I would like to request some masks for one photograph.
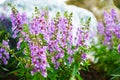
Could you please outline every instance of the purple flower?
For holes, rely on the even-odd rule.
[[[2,63],[6,65],[7,63],[8,65],[8,61],[7,61],[10,57],[9,53],[3,48],[0,48],[0,63],[4,62]],[[9,49],[8,41],[3,40],[2,43],[4,46],[5,47]]]
[[[116,25],[118,26],[115,26],[115,31],[113,32],[119,40],[120,38],[120,25]]]
[[[112,8],[111,13],[104,12],[104,22],[102,23],[103,22],[98,23],[98,31],[100,36],[101,34],[104,38],[103,44],[104,42],[104,44],[110,46],[108,47],[112,47],[113,41],[112,42],[113,38],[116,38],[120,39],[120,27],[118,17],[115,10],[113,9]]]
[[[2,60],[5,65],[9,64],[8,63],[7,59],[4,57],[3,56]]]
[[[3,45],[9,49],[9,45],[8,42],[10,41],[6,40],[8,41],[3,40],[2,43]]]
[[[68,49],[68,54],[72,55],[73,54],[73,50],[69,48]]]
[[[55,66],[55,70],[56,68],[57,70],[60,65],[60,63],[58,62],[56,62],[54,68]]]
[[[33,18],[30,24],[30,28],[28,29],[30,29],[30,33],[36,35],[42,34],[46,34],[47,27],[46,29],[47,26],[46,21],[44,17],[40,17],[40,15],[37,19],[36,17],[34,18]]]
[[[102,22],[99,22],[98,25],[97,29],[98,29],[99,34],[102,35],[104,34],[104,30],[105,28]]]
[[[33,70],[32,72],[31,70],[32,75],[34,75],[34,73],[39,72],[41,71],[43,76],[46,77],[47,77],[47,73],[46,69],[48,65],[47,61],[46,52],[46,46],[44,46],[41,48],[37,46],[32,45],[28,47],[30,47],[30,48],[32,60],[32,64],[34,65]]]
[[[45,68],[42,72],[42,75],[45,77],[47,77],[47,72]]]
[[[52,57],[52,62],[54,65],[56,61],[55,57]]]
[[[81,56],[82,59],[85,60],[86,60],[87,56],[84,52]]]
[[[0,59],[2,59],[2,53],[0,51]]]
[[[13,38],[16,38],[18,33],[18,32],[22,31],[23,27],[23,25],[27,23],[27,19],[26,21],[27,18],[25,14],[26,13],[20,14],[18,11],[15,15],[14,11],[11,15],[12,28],[13,34]]]
[[[22,38],[19,38],[19,40],[17,44],[17,49],[19,50],[20,49],[20,45],[23,40]]]
[[[118,17],[116,12],[115,9],[112,9],[111,12],[112,19],[114,20],[116,20],[114,19]]]
[[[104,12],[104,20],[107,28],[108,27],[110,29],[114,27],[114,20],[111,15],[108,14],[110,13]]]
[[[77,38],[75,39],[77,43],[77,46],[85,46],[87,44],[85,42],[89,39],[89,35],[87,31],[86,29],[86,31],[78,28],[76,35],[77,35]]]
[[[62,50],[56,55],[56,59],[59,59],[64,57],[64,51]]]
[[[3,54],[4,54],[5,58],[8,59],[10,58],[9,53],[5,50]]]
[[[118,51],[120,54],[120,43],[118,46]]]
[[[71,64],[73,61],[73,57],[71,55],[68,59],[68,63]]]
[[[14,31],[13,35],[11,36],[14,38],[18,37],[17,36],[18,31]]]
[[[36,69],[32,69],[31,74],[33,75],[38,71]]]

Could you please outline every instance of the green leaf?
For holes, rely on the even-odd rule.
[[[78,63],[74,64],[73,73],[72,71],[72,76],[75,76],[77,74],[78,70],[78,64],[76,64]]]
[[[67,19],[68,17],[68,12],[66,11],[65,10],[64,15]]]
[[[29,28],[28,24],[24,24],[23,27],[23,31],[28,32]]]
[[[60,16],[60,12],[57,12],[56,17],[58,20]]]
[[[39,34],[39,37],[42,39],[44,39],[44,35],[43,34]]]
[[[78,74],[77,73],[76,78],[79,80],[83,80],[81,76]]]
[[[7,68],[3,67],[0,67],[5,71],[9,71]]]
[[[8,73],[9,74],[11,74],[21,71],[21,69],[16,69],[18,70],[14,70]]]

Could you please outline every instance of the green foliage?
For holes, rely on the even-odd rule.
[[[80,19],[81,26],[82,25],[88,27],[90,25],[91,17],[86,16]]]
[[[2,43],[2,40],[7,40],[9,36],[9,33],[5,32],[7,31],[1,30],[0,33],[0,43]]]
[[[115,69],[111,75],[112,76],[111,80],[119,80],[120,78],[120,67],[117,67],[119,68]]]
[[[96,64],[96,69],[97,67],[98,71],[102,71],[106,73],[108,75],[109,75],[113,74],[116,69],[120,67],[120,53],[119,55],[118,51],[116,47],[114,49],[114,47],[110,49],[108,48],[109,47],[104,45],[100,43],[94,46],[92,46],[92,50],[95,52],[95,56],[97,60],[98,58],[98,62]]]

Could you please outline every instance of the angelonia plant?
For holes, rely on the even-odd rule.
[[[72,13],[65,12],[63,17],[59,12],[58,12],[54,18],[49,18],[49,11],[47,10],[41,10],[41,11],[36,7],[35,6],[35,11],[31,19],[29,19],[25,13],[20,13],[15,7],[15,6],[10,5],[12,8],[12,12],[10,17],[12,24],[12,37],[18,41],[17,44],[16,50],[10,50],[10,53],[12,56],[13,57],[20,62],[18,66],[21,64],[25,65],[24,66],[31,75],[31,76],[39,75],[43,76],[43,79],[46,78],[53,80],[54,78],[53,76],[62,71],[62,67],[63,68],[66,70],[63,72],[69,71],[70,75],[69,74],[69,78],[74,78],[77,74],[78,79],[82,80],[81,79],[79,70],[80,71],[82,69],[87,69],[89,62],[87,58],[87,54],[89,51],[89,47],[86,42],[88,39],[89,41],[89,32],[88,25],[86,29],[86,27],[78,28],[76,34],[72,34],[73,28],[74,27],[72,24]],[[4,64],[7,64],[6,60],[9,60],[9,53],[3,48],[0,49],[1,52],[0,57],[3,56],[0,60],[4,62]],[[7,46],[9,50],[8,43],[4,41],[3,40],[3,45]],[[73,37],[73,35],[76,35],[76,37]],[[53,74],[54,72],[54,75],[51,75],[51,73]],[[60,75],[63,75],[61,72]],[[56,77],[59,79],[59,76]]]
[[[120,59],[120,53],[119,55],[120,51],[120,23],[119,16],[116,12],[115,9],[110,9],[112,10],[108,12],[106,11],[104,12],[103,17],[101,22],[98,22],[98,27],[97,25],[98,33],[98,44],[92,46],[91,51],[95,52],[95,58],[97,59],[96,68],[100,71],[104,72],[104,74],[110,76],[116,73],[119,73]],[[114,80],[118,80],[120,79],[116,79]]]
[[[102,38],[103,40],[102,41],[104,45],[108,45],[109,49],[113,49],[111,48],[119,46],[118,47],[118,52],[120,52],[120,47],[119,49],[120,45],[119,47],[120,32],[119,29],[120,31],[120,22],[118,16],[118,15],[114,9],[112,9],[110,13],[106,12],[104,12],[104,17],[103,22],[99,22],[98,25],[98,32],[100,36],[102,36],[101,40]]]

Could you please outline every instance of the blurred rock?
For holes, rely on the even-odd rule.
[[[116,7],[118,7],[120,10],[120,0],[113,0],[114,3]]]
[[[97,29],[96,31],[97,22],[95,16],[89,11],[83,8],[75,7],[77,6],[69,5],[69,6],[64,3],[63,1],[57,0],[30,0],[32,1],[26,0],[21,0],[23,1],[19,0],[6,0],[5,4],[4,2],[4,7],[6,8],[2,8],[0,5],[0,11],[3,11],[6,15],[10,15],[11,11],[10,7],[6,4],[9,3],[9,2],[16,5],[18,10],[21,12],[26,12],[29,18],[31,16],[34,11],[34,7],[36,6],[40,9],[42,9],[46,7],[48,7],[49,12],[50,16],[51,17],[55,16],[55,15],[58,11],[61,12],[62,15],[64,12],[64,11],[73,12],[73,22],[72,20],[74,28],[73,29],[73,34],[75,34],[75,33],[77,29],[77,28],[81,26],[80,19],[82,18],[91,17],[90,28],[91,26],[90,30],[91,32],[96,33]]]
[[[120,14],[120,12],[118,8],[117,8],[120,4],[120,0],[69,0],[66,2],[68,5],[73,5],[84,8],[90,11],[95,15],[98,20],[102,20],[101,19],[103,16],[103,12],[107,10],[108,11],[109,11],[113,8],[118,12],[116,13]],[[114,1],[114,3],[112,2]],[[115,3],[115,5],[113,4]]]
[[[0,0],[0,4],[3,4],[5,1],[6,0]]]

